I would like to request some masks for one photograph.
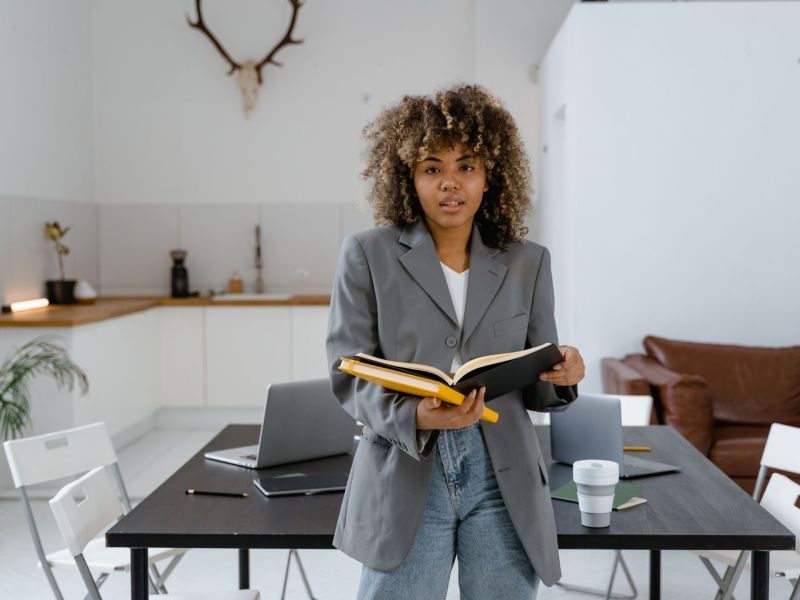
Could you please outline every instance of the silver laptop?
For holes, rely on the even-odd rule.
[[[564,411],[550,413],[550,426],[551,454],[554,461],[571,464],[578,460],[591,459],[600,459],[614,461],[620,465],[620,477],[626,479],[679,471],[679,467],[646,459],[630,456],[623,453],[623,446],[620,399],[612,397],[588,394],[582,394]]]
[[[356,422],[341,406],[331,391],[330,379],[321,379],[268,385],[262,425],[258,445],[241,447],[204,453],[206,458],[241,466],[256,469],[292,462],[307,460],[349,452],[353,448]]]

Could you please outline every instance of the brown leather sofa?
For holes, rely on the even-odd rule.
[[[653,423],[670,424],[747,492],[752,492],[770,424],[776,422],[800,427],[800,346],[774,348],[698,343],[670,340],[648,335],[644,340],[645,354],[629,354],[622,359],[606,358],[602,360],[603,390],[608,393],[653,395],[654,401]]]

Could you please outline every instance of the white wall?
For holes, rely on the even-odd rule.
[[[558,324],[560,343],[575,345],[574,313],[572,309],[574,301],[574,271],[572,265],[572,257],[577,246],[574,234],[574,228],[566,225],[575,221],[570,212],[570,184],[575,180],[574,161],[567,161],[567,99],[574,96],[574,55],[576,50],[572,20],[567,18],[551,44],[539,69],[539,145],[536,149],[534,162],[537,186],[535,213],[539,234],[535,239],[550,249],[556,302],[556,319]],[[575,146],[573,140],[568,147]]]
[[[86,201],[91,200],[92,184],[92,147],[90,0],[21,2],[17,0],[0,0],[0,124],[0,196]]]
[[[362,200],[361,128],[382,108],[409,93],[424,93],[461,81],[481,81],[502,97],[520,123],[525,139],[535,146],[535,91],[528,68],[542,51],[544,33],[532,7],[509,0],[500,3],[487,0],[374,4],[365,0],[327,1],[307,2],[299,12],[295,37],[306,40],[302,45],[286,47],[279,55],[285,67],[264,67],[265,81],[254,114],[245,119],[239,90],[210,41],[186,24],[187,13],[194,18],[193,2],[94,2],[93,20],[96,192],[99,209],[100,286],[102,294],[158,294],[166,291],[169,248],[187,247],[192,287],[220,289],[235,269],[252,283],[252,225],[261,221],[266,253],[265,278],[268,289],[329,291],[342,236],[372,225],[368,216],[350,207]],[[290,13],[288,2],[257,0],[241,3],[204,2],[206,23],[238,61],[263,53],[282,35]],[[297,280],[296,271],[311,272],[307,280]],[[139,248],[146,231],[147,248]]]
[[[44,223],[55,219],[74,227],[65,241],[73,252],[66,260],[67,278],[81,277],[95,282],[97,273],[94,220],[92,201],[92,138],[90,1],[39,0],[35,2],[0,0],[0,159],[0,300],[2,304],[43,295],[44,280],[57,277],[57,260],[43,233]]]
[[[86,279],[103,294],[164,294],[171,247],[188,246],[194,284],[200,289],[221,288],[235,269],[251,281],[251,226],[261,218],[268,253],[265,277],[270,287],[323,290],[329,287],[340,236],[371,225],[369,216],[354,207],[364,197],[360,173],[361,129],[382,107],[408,93],[424,93],[460,81],[480,81],[502,97],[518,121],[530,150],[536,146],[536,88],[528,75],[568,3],[467,0],[378,4],[364,0],[314,0],[301,8],[295,35],[306,42],[280,51],[283,68],[268,66],[256,111],[248,121],[243,115],[239,90],[209,40],[186,24],[186,15],[194,16],[194,2],[101,0],[69,5],[51,0],[31,3],[0,0],[6,34],[0,41],[0,80],[13,92],[0,97],[4,118],[0,143],[0,213],[11,217],[0,221],[0,300],[5,303],[43,294],[43,280],[57,276],[55,256],[41,234],[43,221],[57,219],[73,227],[66,241],[73,251],[66,263],[67,278]],[[235,3],[206,0],[206,22],[239,61],[265,52],[282,34],[290,16],[289,2],[253,0]],[[274,212],[289,211],[295,238],[303,245],[278,257],[269,246],[281,237],[269,230]],[[192,211],[206,211],[215,225],[192,234],[181,221],[164,236],[164,223],[152,215],[179,212],[182,219]],[[332,224],[332,233],[311,243],[295,234],[320,229]],[[217,227],[254,208],[261,217],[242,219],[242,227]],[[301,282],[293,274],[299,269],[312,273]],[[288,259],[306,253],[306,260]]]
[[[306,2],[300,11],[294,37],[306,40],[302,45],[285,47],[278,55],[284,67],[266,66],[259,101],[250,119],[244,118],[240,93],[234,79],[226,75],[226,63],[203,35],[187,26],[186,14],[194,14],[193,2],[113,0],[93,3],[94,99],[96,110],[96,198],[99,203],[282,203],[356,202],[361,196],[359,148],[361,128],[384,104],[398,100],[402,94],[425,92],[456,81],[473,79],[472,3],[461,0],[375,3],[368,0]],[[249,0],[232,7],[224,2],[204,2],[205,22],[238,61],[263,55],[281,36],[290,16],[289,3]]]
[[[800,154],[800,73],[799,2],[732,3],[711,3],[575,5],[544,62],[542,114],[543,144],[563,145],[564,166],[557,168],[546,153],[542,158],[545,173],[559,179],[542,198],[547,210],[552,206],[549,235],[553,252],[568,257],[557,265],[555,278],[572,282],[568,303],[559,307],[563,338],[581,347],[590,367],[585,389],[600,389],[599,358],[638,350],[646,333],[684,339],[759,345],[788,345],[800,342],[800,252],[797,159]],[[562,125],[555,114],[562,96],[566,103]]]
[[[485,86],[502,100],[516,121],[528,152],[531,156],[538,142],[537,97],[534,68],[536,56],[544,51],[539,47],[543,37],[532,34],[537,26],[537,12],[532,4],[520,3],[515,0],[476,0],[474,22],[475,31],[474,40],[475,81]],[[529,237],[535,237],[533,221],[535,215],[531,214],[527,221],[531,231]]]

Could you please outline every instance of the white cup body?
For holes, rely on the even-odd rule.
[[[619,479],[619,467],[616,462],[601,460],[585,460],[575,462],[573,466],[573,478],[577,486],[579,507],[581,514],[582,525],[588,527],[609,527],[616,485]]]

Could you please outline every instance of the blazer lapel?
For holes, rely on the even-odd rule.
[[[489,248],[483,244],[477,226],[473,226],[473,230],[471,238],[469,275],[461,344],[465,343],[474,331],[500,287],[507,271],[507,266],[493,258],[500,250]]]
[[[423,220],[421,219],[415,223],[406,225],[398,241],[409,248],[407,252],[399,257],[399,261],[411,276],[423,289],[427,294],[456,326],[458,323],[451,297],[431,237]]]

